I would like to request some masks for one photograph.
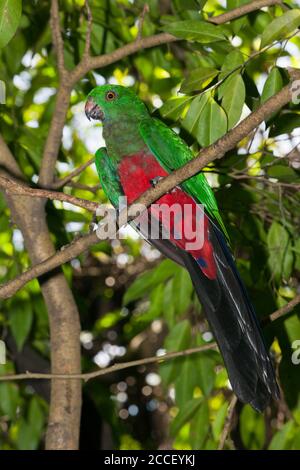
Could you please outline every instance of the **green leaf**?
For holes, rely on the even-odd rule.
[[[199,120],[201,114],[208,100],[208,95],[205,93],[194,98],[184,119],[182,122],[182,127],[188,131],[189,133],[195,137],[197,136]]]
[[[294,341],[300,339],[300,327],[299,308],[295,307],[292,315],[284,318],[281,323],[279,322],[275,331],[274,332],[278,338],[279,344],[281,350],[282,356],[279,367],[280,382],[282,385],[285,400],[290,410],[294,410],[299,409],[300,399],[300,386],[299,365],[294,364],[292,360],[293,359],[292,355],[296,352],[296,359],[297,357],[297,350],[298,348],[293,345]],[[279,298],[278,303],[279,308],[287,303],[287,299]]]
[[[194,367],[195,372],[197,376],[197,382],[202,391],[205,396],[209,396],[213,388],[215,379],[215,373],[214,369],[215,363],[214,359],[210,356],[209,352],[205,352],[200,354],[195,358]]]
[[[282,89],[283,83],[282,77],[280,72],[278,68],[274,66],[268,77],[264,85],[264,86],[261,97],[261,103],[263,103],[264,102],[275,94]]]
[[[218,75],[219,71],[214,68],[207,68],[201,67],[196,69],[191,72],[186,80],[184,80],[181,86],[180,92],[185,93],[189,93],[196,90],[201,90],[204,88]]]
[[[180,118],[184,111],[187,105],[187,104],[191,99],[191,97],[190,97],[182,96],[184,97],[174,98],[169,100],[165,102],[161,108],[159,110],[160,114],[164,117],[166,118],[170,118],[176,121]]]
[[[242,53],[237,49],[232,51],[227,55],[226,54],[224,61],[222,65],[221,72],[218,77],[220,80],[226,77],[229,73],[234,71],[235,70],[239,73],[239,69],[244,63],[244,57]]]
[[[0,48],[2,48],[7,45],[7,44],[14,35],[20,22],[22,10],[22,0],[1,0],[0,5]]]
[[[247,449],[256,450],[262,449],[265,441],[265,426],[264,419],[263,415],[258,413],[249,405],[244,405],[240,418],[240,431],[242,440],[244,444]]]
[[[290,182],[294,182],[298,179],[298,175],[297,174],[292,168],[284,165],[273,165],[269,167],[267,167],[267,175],[270,177],[278,179],[280,181]]]
[[[256,11],[254,15],[254,20],[252,26],[254,29],[259,35],[263,33],[268,25],[270,24],[273,18],[271,16],[268,12],[262,11]]]
[[[206,22],[200,21],[189,20],[185,21],[173,22],[164,26],[163,30],[180,38],[185,39],[192,41],[196,41],[204,44],[218,41],[226,39],[221,27]]]
[[[190,442],[193,450],[201,450],[208,435],[210,426],[209,425],[209,410],[207,401],[205,399],[202,403],[196,412],[191,422],[190,433]]]
[[[196,398],[198,399],[193,399],[185,403],[185,404],[179,412],[171,424],[170,431],[171,436],[175,436],[185,423],[191,419],[194,415],[200,406],[202,402],[202,398]]]
[[[228,402],[224,402],[218,411],[216,415],[215,419],[212,425],[212,433],[215,441],[219,441],[225,422],[227,414],[227,412],[229,404]]]
[[[164,286],[162,283],[160,284],[154,288],[150,295],[150,306],[147,312],[140,315],[136,317],[137,322],[150,322],[156,318],[161,315],[162,311],[163,296],[164,290]]]
[[[19,351],[21,350],[28,335],[30,331],[32,323],[33,315],[31,304],[28,302],[23,302],[22,305],[17,303],[13,304],[13,308],[10,314],[10,326],[15,340]]]
[[[218,105],[214,99],[210,97],[205,105],[200,117],[198,125],[197,139],[201,146],[205,147],[213,143],[227,132],[227,118],[225,113],[223,109]]]
[[[41,159],[42,149],[44,143],[41,137],[40,132],[38,134],[37,132],[25,127],[23,128],[23,132],[20,136],[18,141],[21,146],[26,150],[36,168],[39,168]]]
[[[170,330],[173,327],[175,323],[175,308],[173,298],[173,279],[170,279],[166,284],[164,289],[162,310],[164,318]]]
[[[28,416],[28,420],[30,424],[31,430],[31,431],[36,437],[39,440],[44,424],[45,420],[45,416],[39,400],[38,398],[34,396],[31,400],[29,405]]]
[[[191,328],[190,323],[187,319],[176,324],[169,333],[166,337],[164,343],[164,348],[169,352],[180,351],[185,349],[189,347],[191,339]],[[177,376],[178,364],[182,364],[184,358],[179,358],[172,361],[165,362],[160,365],[160,373],[163,381],[165,385],[167,385],[174,381]]]
[[[282,225],[275,221],[271,224],[267,237],[267,241],[269,253],[269,257],[268,262],[272,277],[275,281],[279,282],[282,276],[287,280],[290,276],[292,270],[293,260],[293,254],[289,235],[286,229]]]
[[[241,116],[245,100],[246,92],[244,82],[240,74],[239,74],[228,77],[224,83],[224,86],[226,82],[226,88],[223,88],[222,106],[225,111],[227,115],[228,121],[228,128],[231,128],[237,123]]]
[[[227,8],[230,10],[234,9],[242,5],[249,3],[249,0],[227,0]]]
[[[22,417],[18,423],[17,446],[18,450],[34,450],[37,448],[39,440],[36,436],[30,424],[23,418]]]
[[[268,450],[289,450],[291,444],[293,440],[295,433],[295,428],[294,423],[292,420],[284,424],[280,431],[279,431],[274,435],[268,448]]]
[[[213,388],[215,381],[215,377],[216,377],[214,368],[216,364],[215,352],[211,351],[204,351],[194,356],[194,374],[196,377],[196,385],[200,386],[202,393],[208,397]],[[201,346],[207,344],[202,338],[200,334],[197,334],[195,344],[197,346]]]
[[[189,274],[184,268],[180,268],[175,274],[173,281],[173,301],[175,309],[175,313],[178,315],[185,313],[191,302],[191,295],[193,291],[193,287],[191,279]]]
[[[300,126],[300,114],[292,113],[284,113],[276,119],[276,120],[273,124],[270,131],[270,137],[272,137],[283,134],[288,134],[294,130],[295,128],[299,128]]]
[[[294,9],[284,13],[283,15],[279,17],[274,19],[266,28],[262,35],[261,42],[261,48],[262,48],[276,40],[280,40],[280,39],[284,38],[296,29],[300,24],[300,9]]]
[[[175,389],[176,405],[181,409],[185,403],[193,398],[193,394],[197,381],[197,375],[195,372],[195,362],[194,357],[185,357],[177,367],[177,378],[175,382]]]
[[[126,292],[123,299],[123,305],[127,305],[128,303],[143,297],[144,295],[149,294],[149,291],[160,283],[165,281],[173,275],[176,267],[172,261],[168,260],[163,260],[157,268],[152,269],[144,273],[137,278],[131,285]]]
[[[300,270],[300,238],[298,238],[295,243],[294,247],[295,257],[296,255],[295,266],[295,270],[296,268],[299,272]]]
[[[15,419],[16,411],[20,401],[19,390],[16,384],[11,383],[7,382],[0,382],[0,408],[3,414],[7,415],[11,419]]]
[[[294,437],[291,444],[291,450],[300,450],[300,428],[298,427],[299,428],[295,429]]]
[[[232,21],[230,24],[233,29],[234,34],[238,34],[238,33],[242,26],[246,23],[248,19],[246,15]],[[249,0],[227,0],[226,6],[229,11],[234,9],[244,4],[249,3]]]

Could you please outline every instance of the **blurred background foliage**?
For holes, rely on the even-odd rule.
[[[288,82],[287,67],[300,67],[299,9],[296,2],[286,1],[287,10],[277,6],[263,9],[221,26],[198,22],[248,2],[243,0],[216,1],[212,0],[149,0],[143,26],[143,37],[164,30],[187,40],[142,51],[108,67],[89,73],[73,90],[56,169],[59,179],[93,156],[96,149],[103,145],[101,125],[87,122],[84,112],[84,98],[95,84],[114,83],[132,86],[153,112],[180,133],[195,152],[213,142]],[[187,273],[125,228],[122,240],[104,241],[63,268],[80,310],[82,326],[82,365],[85,372],[114,363],[190,348],[213,340]],[[299,290],[300,270],[300,192],[300,155],[297,149],[300,136],[300,105],[291,103],[244,139],[235,150],[204,170],[213,187],[230,236],[237,264],[259,316],[264,317],[293,298]],[[232,394],[219,352],[208,351],[159,365],[142,366],[106,375],[84,385],[81,438],[81,449],[167,449],[217,449]],[[14,13],[9,30],[0,30],[0,78],[6,86],[6,103],[0,106],[0,128],[28,181],[35,185],[52,113],[58,80],[57,69],[49,25],[49,0],[10,0],[9,5]],[[281,401],[271,406],[262,416],[243,404],[237,405],[233,431],[226,448],[249,449],[300,449],[300,367],[291,362],[292,342],[300,337],[299,306],[289,315],[265,328],[265,335],[272,352],[283,393]],[[0,372],[49,371],[49,334],[47,312],[36,279],[10,299],[0,303],[1,336],[8,348],[8,363],[0,367]],[[49,382],[0,382],[0,449],[42,449],[49,402]],[[139,20],[145,2],[137,0],[90,0],[93,21],[91,48],[94,55],[109,53],[137,38]],[[30,266],[21,232],[12,223],[4,198],[0,193],[0,283],[10,280]],[[83,52],[87,23],[83,0],[61,0],[60,8],[67,67],[73,68]],[[57,249],[90,228],[91,214],[65,203],[48,201],[47,206],[49,226]],[[92,164],[63,189],[67,193],[99,202],[107,202]]]

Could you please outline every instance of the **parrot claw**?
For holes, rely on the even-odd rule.
[[[151,185],[155,188],[158,183],[162,178],[163,180],[163,177],[159,176],[156,177],[150,180]],[[175,192],[179,189],[181,189],[177,186],[171,190],[166,192],[166,194],[170,194]]]
[[[158,183],[161,179],[162,179],[164,178],[160,176],[156,176],[156,177],[150,180],[150,184],[155,188]]]

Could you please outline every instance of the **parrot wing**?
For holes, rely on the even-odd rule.
[[[162,122],[156,119],[150,118],[141,122],[139,129],[142,137],[148,147],[164,169],[169,173],[180,168],[194,158],[193,154],[185,142],[171,129]],[[225,235],[227,239],[229,238],[224,224],[221,217],[214,194],[203,173],[199,173],[179,185],[198,202],[204,205],[207,212],[212,219],[218,223]]]

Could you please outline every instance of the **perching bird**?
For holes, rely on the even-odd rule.
[[[164,254],[187,269],[191,277],[196,292],[203,307],[227,368],[231,385],[238,398],[245,403],[249,403],[257,410],[262,411],[269,404],[271,397],[278,398],[279,393],[274,372],[254,310],[238,272],[226,240],[226,231],[213,193],[203,173],[199,173],[162,197],[148,209],[147,217],[158,221],[161,232],[165,231],[166,222],[160,209],[163,204],[175,208],[174,217],[170,217],[171,225],[169,240],[164,237],[155,240],[148,235],[149,241]],[[126,196],[129,205],[148,189],[155,185],[159,179],[182,166],[193,158],[193,154],[185,142],[172,130],[161,121],[151,117],[145,105],[130,89],[115,85],[105,85],[94,88],[89,94],[85,107],[86,117],[103,121],[103,136],[107,147],[96,151],[96,165],[102,187],[112,204],[118,207],[120,196]],[[193,230],[196,226],[203,235],[203,243],[193,244],[196,240]],[[200,204],[204,206],[203,218],[198,217]],[[176,215],[181,209],[185,219],[181,222]],[[136,228],[143,232],[141,225],[136,224]],[[184,209],[187,205],[190,209],[187,215]]]

